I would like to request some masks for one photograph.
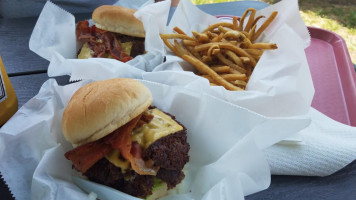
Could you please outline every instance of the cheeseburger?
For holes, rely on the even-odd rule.
[[[65,157],[73,162],[73,167],[92,181],[109,186],[136,197],[153,199],[166,195],[167,191],[173,188],[182,181],[185,176],[182,170],[189,159],[188,151],[190,147],[187,141],[187,135],[186,128],[171,115],[151,106],[153,99],[149,89],[137,80],[122,78],[117,78],[103,81],[92,82],[79,89],[72,97],[63,113],[62,128],[65,139],[71,143],[75,148],[65,153]]]
[[[145,49],[144,45],[145,35],[145,31],[142,22],[135,17],[134,14],[137,10],[118,6],[106,5],[96,8],[92,14],[92,18],[94,25],[90,27],[87,20],[78,22],[76,29],[76,35],[77,39],[82,45],[78,53],[78,58],[89,58],[94,57],[109,58],[113,58],[123,62],[127,62],[136,56],[144,53]]]

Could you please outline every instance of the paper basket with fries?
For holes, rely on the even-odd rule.
[[[242,16],[231,16],[231,20],[222,22],[219,18],[204,13],[188,1],[182,0],[165,31],[161,36],[167,47],[167,54],[181,57],[177,60],[185,70],[191,71],[209,81],[204,81],[205,86],[197,86],[196,80],[184,86],[197,91],[203,91],[228,101],[247,108],[267,116],[292,116],[305,114],[309,109],[314,93],[314,89],[307,61],[303,50],[309,45],[310,39],[307,29],[300,17],[296,0],[286,0],[258,11],[249,8]],[[165,84],[175,84],[175,80],[169,79]],[[195,68],[186,68],[187,64]],[[157,68],[156,70],[164,70],[164,68]]]

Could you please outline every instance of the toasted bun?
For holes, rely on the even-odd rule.
[[[90,142],[97,140],[109,134],[125,124],[146,110],[151,104],[153,99],[149,89],[137,80],[122,78],[116,78],[102,81],[98,81],[90,83],[79,89],[72,97],[63,113],[62,124],[62,130],[65,138],[75,146],[81,145]]]
[[[101,29],[109,31],[136,37],[145,37],[145,31],[142,22],[135,17],[134,14],[137,10],[118,6],[107,5],[103,5],[95,9],[92,15],[92,19],[97,27]]]

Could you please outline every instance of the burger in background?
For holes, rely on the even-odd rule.
[[[78,53],[78,58],[82,59],[94,57],[105,58],[112,58],[124,62],[126,62],[145,52],[145,48],[144,44],[145,40],[145,31],[142,22],[135,17],[134,14],[137,10],[118,6],[104,5],[95,9],[92,14],[92,18],[94,25],[90,27],[87,20],[78,22],[76,29],[76,35],[77,39],[82,45]]]
[[[65,157],[72,161],[74,168],[86,176],[89,180],[109,186],[136,197],[154,199],[167,195],[167,191],[177,186],[184,178],[183,168],[189,160],[188,154],[190,147],[187,141],[187,135],[186,128],[171,115],[151,106],[153,99],[149,89],[137,80],[123,78],[92,82],[79,89],[72,97],[63,114],[62,127],[66,140],[72,143],[75,148],[65,153]]]

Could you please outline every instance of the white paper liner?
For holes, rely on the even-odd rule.
[[[310,37],[307,29],[299,14],[298,5],[297,0],[284,0],[284,1],[257,11],[256,16],[263,15],[267,17],[274,11],[278,11],[278,14],[274,22],[265,30],[262,38],[264,42],[270,42],[278,44],[278,49],[265,51],[254,70],[248,84],[245,92],[233,92],[227,91],[221,87],[203,86],[193,83],[184,87],[198,91],[203,91],[238,105],[267,116],[273,116],[277,117],[286,116],[303,115],[308,112],[314,93],[314,89],[309,69],[304,50],[310,43]],[[188,34],[193,30],[201,31],[211,24],[218,22],[219,20],[201,11],[188,0],[181,0],[165,32],[171,33],[176,25]],[[165,80],[165,84],[173,85],[174,82],[170,83]],[[169,54],[171,52],[167,49]],[[165,70],[160,68],[158,70]]]
[[[228,197],[227,199],[243,199],[243,196],[268,188],[270,180],[269,168],[261,150],[277,142],[300,129],[301,123],[304,127],[309,124],[309,120],[301,118],[288,119],[282,118],[268,118],[205,94],[199,94],[186,90],[181,87],[174,87],[142,80],[142,81],[151,91],[154,98],[153,104],[165,111],[175,115],[177,119],[187,127],[188,133],[188,140],[191,146],[190,158],[184,183],[180,188],[180,198],[209,199]],[[75,83],[64,86],[58,86],[54,79],[49,79],[42,87],[39,93],[22,107],[0,130],[0,170],[11,191],[17,199],[27,199],[31,197],[35,199],[81,199],[88,196],[73,183],[72,176],[78,176],[77,172],[72,169],[70,161],[64,159],[64,153],[73,147],[65,140],[61,131],[61,121],[63,110],[73,93],[88,81]],[[167,199],[174,199],[178,196],[172,196]]]

